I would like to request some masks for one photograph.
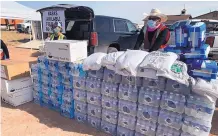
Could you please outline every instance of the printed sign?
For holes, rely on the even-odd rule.
[[[4,66],[1,66],[1,77],[3,78],[7,78],[5,68]]]
[[[55,25],[56,27],[58,23],[60,23],[62,27],[62,33],[65,33],[65,17],[64,10],[56,10],[54,11],[50,10],[48,11],[44,11],[43,14],[43,32],[52,33],[53,28]]]

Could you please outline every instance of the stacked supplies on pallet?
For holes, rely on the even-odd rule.
[[[80,47],[80,44],[78,41],[49,41],[45,43],[46,52],[46,56],[38,56],[38,62],[36,65],[32,65],[31,70],[32,77],[33,81],[33,92],[34,102],[50,109],[60,112],[61,115],[70,118],[74,118],[74,109],[75,111],[74,104],[74,88],[77,89],[77,85],[78,79],[85,77],[86,75],[82,68],[82,64],[78,61],[76,62],[71,60],[78,60],[84,58],[84,54],[80,55],[70,53],[73,52],[78,51],[78,45],[81,50],[87,48],[85,46]],[[80,43],[84,45],[84,42]],[[61,49],[65,47],[67,49]],[[84,82],[85,85],[85,79]]]
[[[86,58],[93,61],[88,64],[87,62],[85,67],[89,67],[88,73],[104,73],[103,80],[91,80],[92,82],[97,83],[101,86],[97,88],[92,83],[91,85],[94,90],[92,90],[92,97],[87,98],[88,103],[95,102],[95,107],[91,107],[88,111],[88,115],[90,115],[92,126],[99,129],[101,125],[101,130],[112,135],[123,136],[141,136],[145,135],[154,136],[199,136],[197,135],[206,136],[210,133],[212,118],[215,108],[216,99],[218,96],[217,82],[213,84],[202,79],[201,80],[197,80],[189,76],[187,65],[183,62],[177,60],[177,55],[173,53],[165,53],[157,51],[158,52],[147,53],[137,67],[133,66],[130,68],[123,66],[122,70],[116,68],[117,62],[124,53],[112,53],[107,55],[99,54],[92,58],[92,55]],[[129,56],[121,59],[127,64],[128,59],[136,59],[137,58]],[[90,80],[86,80],[87,97],[89,92]],[[97,61],[99,70],[90,71],[92,66],[96,66]],[[99,89],[100,88],[101,95],[98,95]],[[99,104],[101,100],[101,109]],[[119,65],[122,63],[118,61]],[[101,57],[100,60],[97,56]],[[108,62],[102,62],[106,60]],[[131,65],[131,60],[129,64]]]
[[[193,77],[199,77],[209,81],[212,79],[216,79],[218,70],[217,72],[218,67],[216,62],[214,61],[209,61],[208,59],[208,55],[210,51],[210,46],[207,44],[205,44],[205,37],[206,27],[205,23],[201,22],[192,26],[188,25],[180,26],[182,27],[177,27],[175,30],[175,40],[176,42],[172,45],[170,45],[164,49],[164,51],[169,52],[173,52],[179,55],[180,56],[180,60],[186,63],[187,63],[189,71],[189,75]]]

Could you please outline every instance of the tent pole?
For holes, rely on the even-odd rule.
[[[44,40],[43,29],[42,21],[43,21],[42,19],[40,23],[41,25],[41,31],[43,44],[43,49],[44,47]]]

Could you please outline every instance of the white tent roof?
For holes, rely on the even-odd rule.
[[[16,2],[12,1],[1,1],[0,18],[16,19],[31,20],[35,21],[39,21],[41,20],[41,16],[39,12],[35,12],[37,11],[33,9],[25,6]]]

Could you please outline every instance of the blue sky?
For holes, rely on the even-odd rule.
[[[196,2],[180,1],[182,2],[176,1],[170,1],[166,2],[162,1],[161,2],[153,1],[122,1],[73,1],[30,1],[32,2],[24,1],[18,1],[18,3],[22,4],[28,7],[35,9],[39,9],[44,7],[53,5],[58,4],[73,4],[87,6],[92,7],[95,13],[96,14],[101,15],[105,15],[119,17],[126,18],[134,22],[138,23],[142,23],[141,21],[143,17],[143,13],[149,13],[152,8],[156,8],[160,9],[163,13],[168,14],[180,14],[181,11],[184,7],[184,3],[187,11],[187,14],[191,14],[194,17],[199,15],[204,14],[210,11],[218,10],[218,1],[204,2]]]

